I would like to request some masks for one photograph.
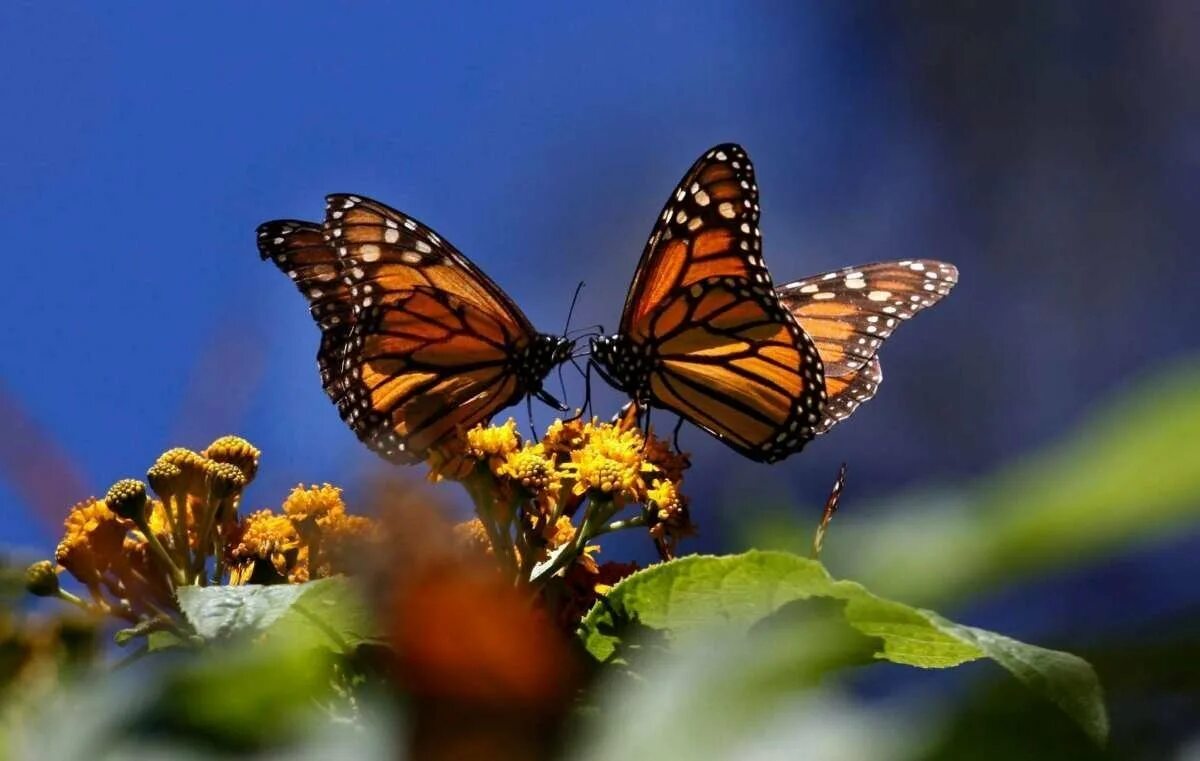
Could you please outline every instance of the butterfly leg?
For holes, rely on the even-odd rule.
[[[564,364],[559,364],[557,371],[560,384],[560,389],[563,401],[567,399],[567,394],[563,372]]]
[[[682,451],[679,440],[679,436],[685,420],[680,416],[674,429],[672,438],[674,447],[677,453],[681,453]]]
[[[578,408],[578,413],[564,421],[567,422],[578,420],[586,414],[590,416],[591,410],[591,374],[593,362],[590,358],[586,364],[586,370],[580,367],[573,357],[571,361],[584,378],[585,384],[585,398],[583,403]]]
[[[526,395],[528,420],[529,422],[532,441],[536,441],[540,438],[537,433],[533,415],[532,394]]]

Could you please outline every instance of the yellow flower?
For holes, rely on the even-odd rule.
[[[645,461],[655,466],[659,473],[669,480],[678,483],[682,478],[685,470],[690,467],[690,457],[685,453],[675,451],[670,444],[652,433],[646,443],[642,454]]]
[[[498,477],[511,479],[533,495],[558,492],[559,484],[559,476],[554,460],[547,458],[544,444],[526,444],[523,448],[506,454],[503,460],[494,471]]]
[[[636,429],[622,430],[614,425],[592,421],[583,427],[584,440],[582,448],[570,452],[571,462],[563,464],[562,469],[575,480],[571,492],[577,496],[592,491],[611,499],[619,506],[627,501],[644,502],[646,489],[643,474],[655,471],[654,466],[645,462],[642,456],[643,442],[641,434]]]
[[[577,530],[570,518],[561,515],[552,526],[547,526],[547,530],[544,535],[549,549],[555,549],[568,543],[574,540]]]
[[[478,517],[454,525],[452,530],[456,541],[468,550],[477,550],[489,555],[494,552],[486,528]]]
[[[203,452],[203,456],[215,462],[228,463],[237,466],[242,472],[246,482],[251,481],[257,473],[261,452],[247,441],[239,436],[227,435],[219,438],[212,442]]]
[[[151,500],[148,512],[148,517],[147,524],[151,531],[157,536],[164,538],[170,536],[170,526],[166,510],[162,502],[158,500]]]
[[[516,421],[510,417],[503,425],[486,427],[481,425],[469,430],[466,435],[467,449],[467,454],[479,460],[486,460],[493,468],[498,465],[501,458],[517,450],[520,446],[520,437],[517,431]]]
[[[64,523],[64,535],[56,550],[56,562],[91,589],[95,589],[101,580],[101,576],[121,555],[126,535],[132,524],[117,516],[103,502],[93,498],[73,506]]]
[[[567,422],[557,419],[551,424],[542,440],[546,452],[552,456],[569,457],[571,452],[581,447],[585,440],[585,422],[581,417]]]
[[[679,509],[682,503],[675,483],[669,480],[656,479],[647,493],[647,501],[661,514],[664,519]]]
[[[232,584],[245,584],[254,574],[256,562],[268,560],[279,577],[288,577],[292,569],[300,543],[300,537],[290,517],[286,515],[276,515],[270,510],[263,509],[246,517],[236,544],[229,549]]]
[[[316,520],[331,513],[345,513],[345,506],[341,496],[341,489],[327,483],[320,486],[305,487],[300,484],[291,492],[282,505],[283,512],[291,519],[297,522],[303,522],[311,519]]]
[[[379,536],[378,526],[372,519],[339,511],[329,513],[316,521],[320,543],[316,546],[309,545],[307,558],[310,578],[319,578],[355,570],[356,559],[362,558],[368,543]]]
[[[158,462],[171,464],[178,468],[180,472],[179,483],[183,489],[197,496],[205,496],[205,490],[208,460],[200,454],[186,448],[178,447],[164,452],[159,458]]]
[[[674,556],[678,541],[682,538],[695,534],[695,527],[691,522],[687,498],[679,493],[677,484],[668,480],[655,480],[647,495],[647,508],[645,513],[650,534],[664,557],[669,558]]]

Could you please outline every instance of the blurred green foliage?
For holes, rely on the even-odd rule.
[[[1200,361],[1188,360],[1161,369],[1093,411],[1087,420],[1057,443],[1027,456],[997,473],[960,488],[932,488],[896,496],[882,505],[855,505],[852,461],[840,512],[826,540],[824,557],[829,566],[845,577],[857,579],[878,592],[920,604],[940,606],[1058,569],[1080,565],[1104,554],[1129,550],[1196,523],[1200,510]],[[752,546],[803,551],[811,543],[812,527],[794,513],[770,515],[748,529],[743,539]]]
[[[835,580],[819,562],[783,552],[753,551],[737,556],[694,556],[646,569],[622,581],[585,619],[580,640],[598,666],[599,681],[584,692],[563,746],[568,758],[797,757],[909,761],[972,758],[1084,759],[1161,758],[1188,741],[1186,715],[1200,715],[1200,617],[1193,613],[1119,633],[1098,632],[1082,653],[1102,676],[1116,727],[1111,750],[1097,744],[1108,728],[1096,672],[1078,656],[1035,647],[881,597],[949,606],[996,588],[1148,543],[1194,523],[1200,511],[1200,363],[1183,363],[1136,386],[1058,444],[964,488],[910,495],[857,519],[852,479],[826,544],[826,556],[858,581]],[[365,596],[340,577],[298,586],[188,589],[179,601],[196,638],[158,642],[164,649],[108,673],[67,678],[62,689],[23,706],[9,689],[7,743],[14,758],[217,757],[263,751],[292,758],[394,758],[405,725],[423,715],[417,698],[387,686],[376,650],[382,638]],[[907,689],[899,699],[863,702],[846,689],[866,673],[901,674],[900,664],[940,668],[989,659],[1018,679],[988,679],[988,670],[969,665],[951,693]],[[788,519],[791,541],[758,541],[807,548],[811,530]]]

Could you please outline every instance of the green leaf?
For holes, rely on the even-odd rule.
[[[827,598],[844,602],[842,615],[849,626],[878,643],[873,657],[920,668],[947,668],[988,656],[1069,714],[1092,739],[1102,742],[1107,733],[1107,720],[1098,681],[1090,665],[1074,656],[1028,645],[984,631],[954,624],[933,613],[875,596],[855,582],[833,579],[818,561],[782,552],[755,551],[733,556],[691,556],[648,568],[621,581],[604,602],[591,609],[579,631],[586,650],[600,661],[627,662],[648,631],[666,636],[673,645],[709,635],[714,630],[744,632],[794,601]],[[804,627],[795,627],[797,642],[804,637]]]
[[[205,639],[218,639],[240,634],[262,631],[279,619],[304,592],[304,585],[286,584],[265,586],[255,585],[202,587],[188,586],[179,588],[177,595],[181,610],[198,635]]]
[[[367,605],[354,585],[344,577],[334,577],[300,584],[224,586],[212,587],[184,587],[179,590],[179,605],[199,636],[205,639],[218,639],[240,634],[260,634],[270,639],[281,640],[294,647],[319,646],[338,652],[349,652],[361,643],[378,641],[380,635]]]
[[[956,624],[931,612],[925,611],[931,622],[944,632],[975,644],[990,658],[1005,668],[1030,689],[1048,698],[1079,724],[1094,742],[1102,746],[1108,737],[1109,723],[1102,699],[1102,689],[1095,671],[1087,661],[1068,653],[1032,646],[986,630]]]
[[[371,609],[356,586],[345,577],[332,577],[303,584],[304,592],[269,631],[271,637],[287,639],[292,644],[304,643],[326,647],[337,652],[350,652],[362,643],[383,643],[383,632],[377,624]]]
[[[165,630],[157,630],[149,633],[147,637],[147,646],[149,651],[153,652],[182,646],[188,644],[174,632]]]

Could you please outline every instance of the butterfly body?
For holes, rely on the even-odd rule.
[[[564,403],[550,395],[543,387],[544,380],[554,368],[570,360],[576,346],[576,342],[563,336],[542,333],[536,336],[534,340],[512,358],[510,370],[516,377],[522,393],[512,400],[514,402],[527,395],[532,395],[561,412],[569,409]]]
[[[656,368],[656,358],[652,357],[647,347],[638,347],[625,335],[619,333],[591,339],[589,355],[603,378],[616,389],[626,394],[635,402],[641,405],[652,403],[650,392],[650,372]]]
[[[535,396],[562,411],[566,407],[543,389],[543,382],[553,368],[569,359],[575,345],[571,339],[538,332],[512,300],[490,278],[433,230],[399,211],[360,195],[336,194],[328,197],[324,224],[281,219],[259,226],[259,253],[288,275],[306,298],[322,335],[317,359],[323,386],[342,418],[362,441],[386,459],[401,463],[418,462],[465,431],[526,396]]]

